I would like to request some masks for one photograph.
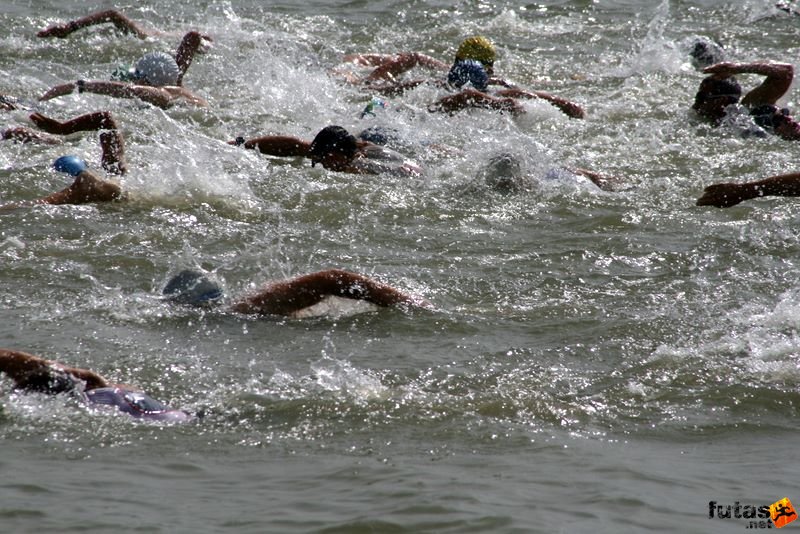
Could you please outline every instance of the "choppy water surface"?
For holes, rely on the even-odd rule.
[[[96,370],[115,380],[140,385],[159,399],[208,414],[197,426],[161,427],[88,412],[71,400],[16,394],[7,380],[0,382],[0,525],[3,531],[135,530],[173,532],[605,532],[644,531],[729,532],[749,526],[745,519],[708,519],[708,502],[765,505],[786,496],[800,500],[795,446],[800,385],[798,325],[800,202],[766,198],[723,211],[693,206],[704,186],[715,181],[745,181],[798,170],[800,145],[772,138],[746,141],[696,122],[688,110],[701,77],[688,62],[687,45],[698,34],[720,40],[734,60],[798,61],[800,19],[773,9],[771,2],[692,2],[558,1],[527,4],[479,2],[210,2],[176,7],[158,0],[119,5],[130,17],[171,33],[145,42],[98,27],[62,40],[37,40],[36,30],[108,5],[7,0],[0,5],[0,91],[33,101],[48,88],[65,80],[100,78],[152,48],[170,51],[189,27],[214,36],[213,48],[193,64],[184,83],[211,102],[209,110],[163,109],[94,95],[72,95],[35,106],[60,120],[98,109],[111,110],[123,126],[131,171],[122,182],[133,198],[127,204],[24,209],[0,214],[0,344]],[[547,105],[532,102],[518,120],[481,110],[444,118],[425,111],[438,92],[424,87],[394,100],[374,118],[358,119],[370,95],[329,75],[347,52],[419,50],[447,60],[462,37],[483,32],[499,45],[498,71],[516,83],[561,95],[586,106],[587,120],[570,120]],[[368,274],[433,301],[435,311],[386,310],[302,320],[258,319],[168,307],[157,295],[168,276],[185,265],[212,269],[233,296],[265,281],[336,266]],[[458,149],[443,158],[418,145],[408,149],[428,170],[420,180],[334,174],[295,160],[270,158],[226,144],[236,136],[281,133],[309,138],[331,122],[355,131],[372,124],[390,124],[411,138]],[[95,134],[75,134],[60,147],[0,144],[0,200],[26,200],[65,187],[65,177],[48,169],[55,156],[74,152],[95,163],[100,155]],[[489,191],[477,178],[485,161],[502,149],[525,158],[529,189],[511,196]],[[545,170],[563,163],[624,177],[628,189],[603,194],[581,184],[542,181]],[[23,111],[4,114],[5,125],[29,125]],[[799,108],[795,89],[784,103]]]

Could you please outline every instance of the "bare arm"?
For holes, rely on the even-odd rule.
[[[413,52],[404,52],[384,59],[374,71],[367,76],[366,81],[370,82],[378,80],[391,80],[417,66],[421,66],[436,70],[446,71],[450,66],[436,59],[421,53]]]
[[[102,111],[81,115],[64,122],[60,122],[36,112],[30,116],[31,121],[44,131],[55,134],[66,135],[81,131],[107,130],[100,133],[100,142],[102,150],[102,165],[108,172],[116,174],[125,174],[127,170],[124,153],[124,138],[115,120],[110,112]]]
[[[194,57],[201,49],[205,41],[213,41],[209,36],[203,35],[196,31],[189,31],[183,38],[176,52],[175,58],[179,68],[179,73],[177,85],[182,85],[182,81],[185,74],[191,64]]]
[[[558,108],[569,117],[574,118],[584,118],[585,114],[583,109],[578,105],[566,99],[551,94],[544,91],[527,91],[516,88],[509,88],[503,90],[497,91],[496,95],[502,97],[533,99],[541,99],[546,101]]]
[[[24,352],[6,349],[0,349],[0,371],[9,376],[15,383],[17,387],[33,389],[45,389],[48,381],[52,379],[56,371],[60,371],[86,382],[86,389],[91,389],[110,386],[107,380],[100,375],[90,370],[68,367]]]
[[[602,174],[597,172],[582,168],[570,167],[564,167],[569,171],[575,174],[589,178],[599,189],[606,191],[613,191],[616,185],[621,181],[618,178]]]
[[[79,92],[88,92],[120,98],[136,98],[166,110],[170,107],[179,99],[201,107],[207,106],[207,102],[182,87],[156,87],[132,84],[116,81],[78,81],[78,82],[56,86],[45,93],[39,100],[46,100],[73,93],[77,88]]]
[[[60,139],[33,131],[27,128],[21,127],[13,127],[0,132],[0,138],[6,140],[10,140],[21,143],[37,143],[54,145],[62,143]]]
[[[502,98],[489,95],[473,89],[465,89],[458,93],[441,98],[428,108],[428,112],[438,112],[453,113],[457,111],[473,107],[511,112],[513,114],[521,114],[525,112],[521,105],[513,99],[508,97]]]
[[[232,306],[232,310],[241,313],[249,313],[287,315],[318,303],[328,296],[335,296],[370,302],[379,306],[390,306],[398,304],[407,304],[419,306],[428,306],[424,300],[406,294],[390,286],[378,282],[359,274],[337,269],[332,269],[298,277],[285,281],[270,284],[257,293],[240,301]]]
[[[703,73],[711,74],[718,78],[726,78],[738,74],[754,74],[766,76],[765,80],[758,86],[747,93],[742,99],[742,104],[751,107],[767,104],[773,105],[788,91],[793,79],[793,66],[786,63],[766,63],[762,62],[746,63],[737,63],[723,62],[704,68]]]
[[[103,180],[95,175],[91,171],[85,170],[77,175],[73,183],[65,189],[34,201],[34,204],[52,204],[56,205],[71,204],[80,204],[102,202],[107,202],[124,199],[121,189],[118,185],[108,181]]]
[[[230,141],[229,144],[241,145],[248,149],[255,149],[264,154],[281,157],[307,157],[311,144],[310,142],[291,136],[274,135],[272,136],[264,136],[244,141],[240,138],[235,141]]]
[[[131,33],[142,39],[155,34],[159,32],[148,31],[121,13],[115,10],[108,10],[99,12],[62,24],[52,26],[37,33],[37,37],[56,37],[63,38],[78,30],[89,26],[107,23],[112,23],[120,30],[126,33]]]
[[[773,176],[759,181],[738,184],[734,183],[721,183],[711,185],[705,188],[704,193],[697,201],[696,205],[701,206],[730,207],[750,199],[767,196],[782,196],[791,197],[800,196],[800,173]]]

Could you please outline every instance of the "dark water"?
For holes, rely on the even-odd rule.
[[[770,60],[797,63],[800,19],[777,11],[770,2],[409,2],[207,2],[177,6],[158,1],[118,5],[129,17],[170,33],[143,42],[105,27],[82,31],[65,40],[37,40],[37,29],[102,8],[108,4],[4,1],[0,5],[0,93],[16,95],[59,120],[97,109],[109,109],[123,126],[131,171],[121,182],[132,198],[127,204],[33,208],[0,213],[0,344],[97,371],[114,380],[138,385],[169,404],[208,412],[203,423],[179,427],[149,425],[85,410],[72,400],[14,393],[8,380],[0,382],[0,527],[1,531],[294,532],[727,532],[747,529],[748,519],[709,519],[709,502],[761,506],[785,497],[800,500],[795,442],[800,385],[798,324],[800,205],[792,199],[762,199],[723,211],[693,206],[704,186],[716,181],[746,181],[798,170],[800,145],[773,138],[746,141],[696,122],[688,109],[702,76],[688,63],[687,46],[697,34],[718,39],[735,61]],[[586,106],[587,120],[570,120],[546,104],[531,102],[518,120],[482,110],[444,118],[425,112],[439,91],[425,87],[393,100],[375,119],[358,119],[371,96],[329,75],[347,52],[419,50],[447,60],[461,39],[476,32],[488,35],[499,47],[498,70],[516,83],[561,95]],[[170,307],[157,296],[170,274],[187,265],[209,269],[234,296],[269,280],[336,266],[365,273],[434,302],[435,311],[380,310],[305,319],[250,318]],[[390,124],[409,137],[463,150],[445,159],[418,145],[408,149],[428,170],[421,179],[333,174],[298,160],[269,158],[225,144],[236,136],[281,133],[308,137],[332,122],[356,131],[370,124]],[[213,35],[213,48],[194,62],[184,83],[212,103],[207,111],[181,107],[167,110],[86,93],[35,104],[45,89],[68,80],[100,78],[152,48],[170,52],[188,27]],[[72,152],[97,165],[97,136],[76,133],[57,147],[0,143],[0,200],[33,199],[66,186],[65,177],[48,169],[54,158]],[[477,178],[486,160],[503,149],[524,158],[531,186],[515,196],[489,191]],[[582,183],[544,181],[545,170],[563,163],[622,176],[630,188],[618,193],[601,193]],[[5,125],[30,125],[25,111],[5,113]],[[791,90],[784,104],[797,109],[797,91]]]

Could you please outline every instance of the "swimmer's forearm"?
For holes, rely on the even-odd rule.
[[[115,10],[107,10],[99,12],[59,25],[55,25],[39,32],[36,36],[43,37],[66,37],[72,33],[83,28],[90,26],[109,22],[114,24],[117,28],[126,33],[132,33],[143,40],[154,32],[149,32],[144,29],[121,13]]]
[[[248,149],[255,149],[264,154],[280,157],[307,157],[311,143],[296,137],[274,135],[276,136],[265,136],[248,140],[244,142],[243,146]]]
[[[800,172],[770,177],[760,181],[753,182],[749,184],[753,189],[756,196],[785,196],[789,197],[800,196]]]

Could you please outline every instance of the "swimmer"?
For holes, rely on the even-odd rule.
[[[567,100],[544,91],[530,91],[522,89],[494,76],[494,66],[496,51],[493,43],[483,36],[473,36],[462,41],[450,66],[438,60],[416,53],[404,53],[396,55],[364,54],[346,56],[345,60],[362,65],[377,66],[375,70],[362,81],[370,88],[385,95],[397,95],[426,83],[444,87],[449,86],[459,88],[469,83],[471,88],[464,89],[462,93],[443,98],[429,108],[430,111],[441,111],[449,113],[471,107],[500,110],[518,114],[525,110],[512,99],[541,99],[551,103],[571,118],[584,118],[585,112],[580,106]],[[396,81],[396,77],[418,65],[424,65],[440,71],[447,71],[447,84],[439,80]],[[490,86],[502,86],[502,89],[487,93]]]
[[[139,389],[128,385],[112,384],[105,378],[91,370],[71,367],[20,351],[0,348],[0,371],[13,380],[17,389],[25,391],[52,394],[70,393],[79,396],[83,402],[92,407],[110,406],[137,419],[179,423],[192,421],[193,417],[185,411],[172,409],[153,399]]]
[[[55,170],[69,174],[75,178],[72,184],[65,189],[36,200],[26,202],[12,203],[0,205],[0,209],[5,210],[44,204],[60,205],[69,204],[80,204],[119,201],[124,200],[125,196],[119,185],[102,179],[89,170],[85,161],[75,156],[68,155],[57,158],[52,166]]]
[[[40,128],[49,134],[67,135],[82,131],[100,131],[99,138],[102,151],[101,165],[108,173],[122,175],[128,172],[124,154],[124,140],[121,131],[111,113],[106,111],[99,111],[82,115],[61,123],[38,112],[30,115],[29,119]],[[0,132],[0,137],[24,143],[31,142],[37,142],[49,144],[61,144],[60,139],[47,136],[23,127],[15,127]]]
[[[409,306],[430,308],[431,304],[419,297],[407,294],[363,275],[339,269],[331,269],[300,276],[287,280],[268,283],[254,293],[239,299],[229,306],[229,310],[236,313],[255,315],[279,315],[295,317],[302,317],[311,308],[331,298],[340,298],[367,302],[381,307],[398,306]],[[224,295],[220,285],[201,272],[192,270],[183,270],[172,278],[165,286],[162,293],[170,302],[201,307],[208,307],[218,304]]]
[[[247,149],[255,149],[264,154],[281,157],[303,157],[311,159],[312,167],[319,163],[327,170],[357,174],[377,174],[386,173],[403,176],[419,176],[423,174],[422,168],[398,152],[370,142],[357,139],[345,129],[339,126],[332,125],[321,130],[311,142],[296,137],[279,135],[257,137],[247,140],[241,137],[229,142]]]
[[[491,157],[487,163],[478,173],[479,179],[492,189],[502,193],[516,193],[525,189],[529,186],[529,178],[523,166],[523,159],[509,152],[501,152]],[[621,180],[615,177],[603,174],[583,168],[566,166],[551,168],[545,175],[543,179],[585,178],[602,191],[619,191]]]
[[[744,112],[751,116],[755,124],[767,131],[787,140],[800,140],[800,123],[791,116],[788,109],[776,107],[776,103],[790,88],[793,77],[793,66],[785,63],[738,63],[722,62],[704,68],[703,72],[711,75],[703,80],[697,93],[692,107],[698,115],[717,126],[736,112],[736,105],[741,104],[744,108]],[[766,76],[762,83],[748,92],[742,97],[742,88],[734,76],[739,74],[754,74]]]
[[[125,33],[132,34],[142,39],[158,35],[164,35],[164,32],[145,29],[118,11],[114,10],[107,10],[94,13],[84,17],[62,24],[54,25],[38,32],[37,36],[43,38],[53,37],[64,38],[76,31],[85,27],[107,23],[111,23]],[[152,80],[148,83],[154,85],[172,85],[181,86],[183,78],[197,53],[203,53],[213,39],[207,35],[203,35],[196,31],[191,31],[185,34],[174,56],[176,71],[169,65],[170,78],[163,81],[172,83],[153,83],[157,80]],[[139,77],[147,78],[144,73],[140,72]],[[135,68],[131,75],[136,76]]]
[[[701,206],[710,206],[725,208],[733,206],[747,200],[769,196],[795,197],[800,195],[800,172],[773,176],[757,181],[742,183],[721,183],[713,184],[705,188],[703,195],[697,200],[696,205]]]

